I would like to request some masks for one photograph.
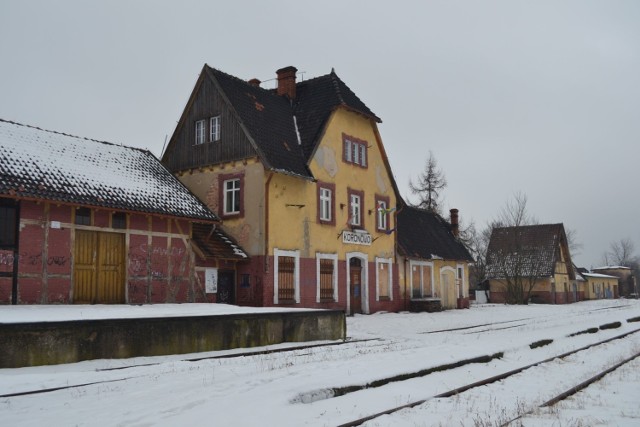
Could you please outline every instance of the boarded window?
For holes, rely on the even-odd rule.
[[[15,203],[11,201],[0,200],[0,247],[7,248],[11,248],[15,247],[16,243],[17,213],[17,208]]]
[[[334,270],[334,261],[331,259],[320,259],[320,300],[334,300],[334,289],[333,284]]]
[[[119,213],[113,213],[112,216],[112,228],[119,229],[126,229],[126,214],[121,212],[117,212]]]
[[[378,281],[379,297],[387,299],[390,295],[390,264],[385,262],[379,262],[378,265]]]
[[[285,301],[288,302],[292,302],[295,297],[295,257],[281,256],[278,259],[278,300],[281,302]]]
[[[413,265],[412,270],[411,284],[412,286],[412,298],[435,297],[432,292],[431,273],[431,267],[428,265]]]

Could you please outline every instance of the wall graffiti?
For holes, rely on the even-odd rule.
[[[23,252],[18,255],[18,262],[22,265],[42,265],[42,252],[36,253],[31,253]],[[63,266],[69,262],[70,258],[67,256],[60,256],[56,255],[54,256],[49,256],[46,261],[47,265],[52,266],[52,265]],[[14,259],[14,253],[0,253],[0,265],[13,265]]]
[[[170,248],[154,246],[149,247],[149,245],[145,244],[141,244],[139,247],[140,251],[145,252],[149,251],[152,255],[175,256],[180,256],[184,254],[185,250],[184,248],[172,247]]]

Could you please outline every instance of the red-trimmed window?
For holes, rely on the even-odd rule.
[[[318,213],[317,217],[319,223],[324,224],[335,225],[335,184],[318,182],[317,187]]]
[[[362,191],[353,190],[349,188],[348,191],[348,201],[347,205],[349,210],[348,211],[349,216],[348,219],[348,225],[354,228],[364,228],[364,217],[363,213],[364,197],[364,192]]]
[[[219,209],[220,213],[223,218],[236,217],[244,217],[244,174],[238,173],[240,174],[223,174],[219,175]]]
[[[390,216],[389,211],[390,207],[389,206],[390,202],[389,197],[376,195],[376,229],[380,231],[385,231],[385,232],[389,230],[389,220]]]
[[[367,168],[368,160],[368,146],[367,142],[345,134],[343,132],[343,161],[360,166],[360,167]]]

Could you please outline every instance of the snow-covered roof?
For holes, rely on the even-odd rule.
[[[608,270],[623,269],[630,270],[630,268],[625,266],[601,266],[603,267],[592,268],[592,270]]]
[[[603,278],[614,279],[618,279],[618,277],[614,276],[596,273],[582,273],[583,276],[594,278]]]
[[[83,205],[166,215],[206,221],[215,221],[219,218],[185,187],[148,151],[65,134],[0,119],[0,196],[48,200]]]

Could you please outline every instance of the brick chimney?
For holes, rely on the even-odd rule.
[[[286,96],[291,100],[295,99],[296,95],[296,75],[297,69],[291,65],[287,67],[283,68],[276,71],[278,83],[277,88],[277,94]]]
[[[251,78],[253,79],[248,80],[248,83],[253,86],[259,87],[261,83],[261,81],[260,80],[256,78]]]
[[[457,238],[459,235],[459,228],[458,209],[453,208],[455,209],[450,209],[450,216],[451,230],[453,235]]]

